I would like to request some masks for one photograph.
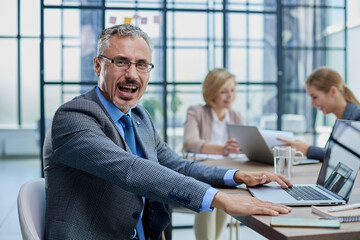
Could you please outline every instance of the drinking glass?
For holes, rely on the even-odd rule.
[[[276,146],[273,148],[274,160],[274,173],[280,174],[289,179],[291,178],[292,152],[292,150],[290,146]]]

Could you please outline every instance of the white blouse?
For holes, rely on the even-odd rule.
[[[211,140],[210,142],[214,144],[224,145],[228,139],[227,123],[229,122],[229,113],[230,112],[226,111],[225,117],[221,122],[218,118],[214,110],[212,108],[211,111],[213,120],[212,129]]]

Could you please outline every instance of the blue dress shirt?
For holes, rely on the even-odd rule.
[[[119,110],[116,106],[109,102],[101,93],[98,87],[97,86],[96,91],[97,95],[108,113],[118,129],[121,136],[124,137],[124,127],[120,121],[118,121],[124,114],[123,112]],[[200,211],[208,211],[212,212],[211,204],[215,195],[215,194],[219,191],[212,187],[209,187],[207,191],[205,192],[202,203],[200,209]],[[234,175],[237,170],[230,169],[232,170],[228,170],[224,176],[224,184],[229,187],[236,186],[237,184],[234,180]],[[143,153],[141,147],[139,147],[139,144],[136,144],[136,148],[137,154],[138,156],[143,157]],[[130,109],[127,114],[131,115],[131,109]]]

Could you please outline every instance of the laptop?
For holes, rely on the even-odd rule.
[[[228,130],[231,136],[236,139],[240,146],[242,150],[250,160],[264,163],[274,165],[274,160],[273,153],[271,149],[274,145],[281,145],[285,143],[279,141],[274,138],[281,137],[289,139],[293,139],[294,137],[293,133],[284,131],[263,130],[260,132],[258,128],[254,126],[249,126],[234,124],[227,124]],[[300,164],[317,163],[320,161],[313,159],[303,159]]]
[[[293,187],[288,189],[283,189],[277,184],[269,184],[261,186],[248,188],[249,192],[254,196],[262,200],[293,206],[324,205],[334,205],[347,203],[360,167],[360,121],[337,120],[331,134],[327,145],[327,149],[324,161],[320,170],[316,184],[297,184]]]

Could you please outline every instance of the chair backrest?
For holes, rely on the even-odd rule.
[[[24,240],[44,240],[45,224],[45,211],[46,207],[45,190],[45,181],[43,177],[38,179],[30,180],[22,185],[19,191],[17,201],[19,221],[21,230],[22,236]]]

